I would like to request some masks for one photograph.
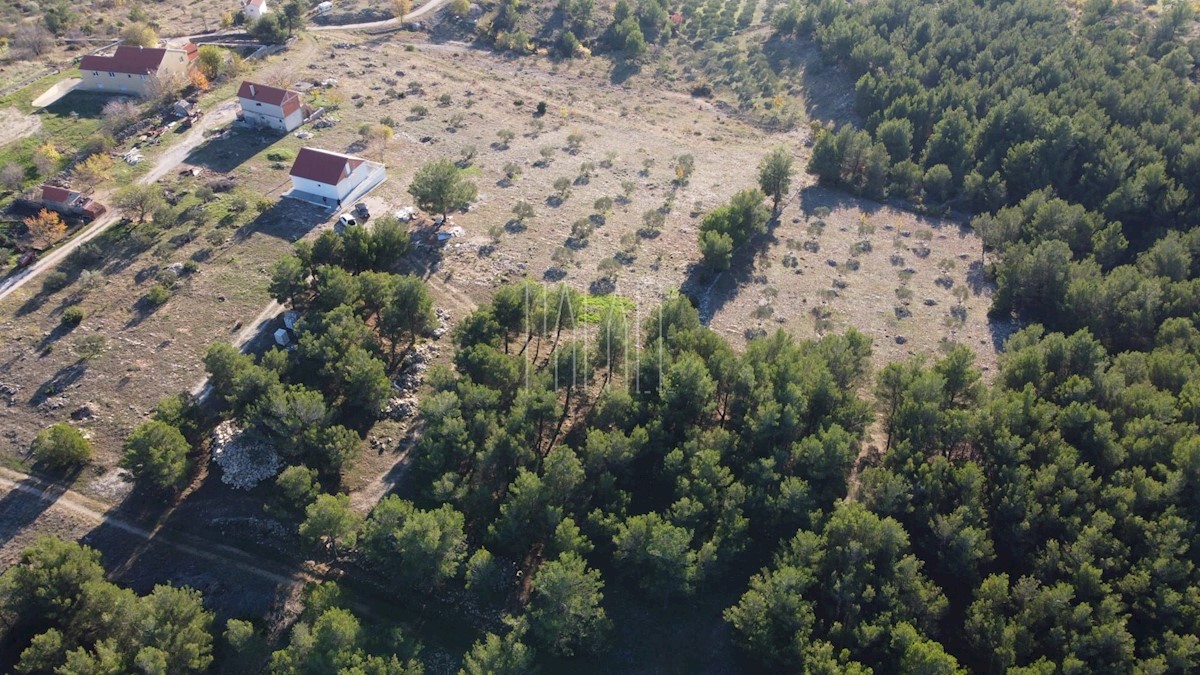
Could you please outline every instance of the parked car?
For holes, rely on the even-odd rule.
[[[342,228],[355,226],[358,224],[354,215],[350,213],[344,213],[339,219],[338,226]]]
[[[370,214],[366,204],[362,202],[360,202],[354,205],[354,212],[357,217],[362,220],[365,221],[370,218]]]

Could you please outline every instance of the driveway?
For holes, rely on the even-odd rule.
[[[119,209],[112,208],[103,216],[84,228],[69,241],[43,256],[30,266],[0,281],[0,301],[43,273],[53,268],[83,244],[96,238],[120,220]],[[142,184],[151,184],[174,169],[197,147],[205,140],[204,131],[232,121],[235,117],[238,105],[236,100],[229,100],[200,118],[180,142],[172,146],[158,158],[151,170],[137,180]]]
[[[32,101],[31,105],[35,108],[43,108],[51,105],[72,91],[83,82],[78,78],[68,78],[55,84]]]
[[[395,17],[385,20],[353,24],[335,25],[309,25],[306,30],[315,31],[340,31],[366,29],[383,28],[399,25],[403,22],[412,22],[435,10],[446,2],[446,0],[430,0],[427,3],[415,9],[400,19]]]

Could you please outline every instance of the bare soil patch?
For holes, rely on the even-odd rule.
[[[26,115],[13,108],[0,108],[0,147],[38,132],[42,126],[39,118],[33,115]]]

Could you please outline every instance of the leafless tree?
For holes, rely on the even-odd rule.
[[[294,84],[296,75],[294,68],[286,63],[280,62],[263,69],[256,75],[256,79],[260,82],[267,85],[285,89],[290,87]]]
[[[41,25],[27,23],[17,27],[13,38],[13,42],[17,52],[28,58],[36,58],[45,54],[54,46],[53,37],[49,31]]]
[[[21,165],[15,162],[10,162],[0,169],[0,184],[11,190],[19,190],[23,184],[25,172]]]
[[[111,134],[115,134],[138,119],[140,113],[137,106],[130,99],[119,98],[111,100],[105,104],[101,112],[101,117],[106,129]]]

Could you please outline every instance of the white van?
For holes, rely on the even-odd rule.
[[[341,228],[357,226],[357,222],[353,214],[349,213],[344,213],[339,219],[338,224]]]

